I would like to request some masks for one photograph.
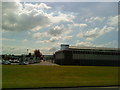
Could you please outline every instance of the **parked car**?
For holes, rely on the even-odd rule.
[[[10,65],[12,63],[7,60],[2,60],[2,64],[6,65]]]
[[[0,64],[2,64],[2,60],[0,60]]]
[[[30,63],[27,61],[21,61],[20,60],[19,65],[28,65]]]

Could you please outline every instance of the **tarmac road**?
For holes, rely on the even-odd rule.
[[[57,64],[46,61],[41,61],[43,62],[32,64],[28,64],[31,65],[57,65]]]
[[[120,90],[120,88],[116,87],[79,87],[75,88],[35,88],[21,89],[7,89],[8,90]],[[6,89],[2,89],[2,90],[6,90]]]
[[[39,63],[29,64],[27,65],[47,65],[51,66],[54,65],[58,65],[56,64],[51,62],[45,61],[43,61]],[[18,65],[18,63],[11,63],[11,65]]]

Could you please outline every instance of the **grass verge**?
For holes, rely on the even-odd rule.
[[[118,68],[120,67],[113,67],[91,66],[49,66],[27,65],[3,65],[2,68],[2,87],[5,88],[30,88],[47,87],[65,87],[82,86],[103,86],[114,85],[118,85]]]

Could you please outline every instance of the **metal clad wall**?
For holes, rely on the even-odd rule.
[[[116,59],[120,58],[120,56],[116,55],[104,55],[90,54],[73,54],[73,58],[71,59],[76,60],[76,59],[79,60],[84,60],[82,59],[87,60],[118,60]]]
[[[58,59],[64,59],[64,54],[62,52],[60,53],[55,54],[55,58]]]
[[[64,51],[65,57],[63,61],[64,64],[67,65],[73,65],[72,52],[73,51],[71,51],[67,50],[69,51]]]
[[[59,51],[55,53],[55,61],[57,64],[64,65],[85,65],[89,66],[91,65],[98,66],[96,65],[100,66],[98,65],[105,66],[120,66],[119,57],[120,59],[120,53],[116,51],[100,51],[96,50],[98,51],[92,50],[78,50],[80,51],[74,50],[62,50],[64,51]]]

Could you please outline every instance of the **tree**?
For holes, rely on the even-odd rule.
[[[42,55],[43,54],[39,51],[41,50],[34,50],[34,55],[37,57],[41,57]]]

